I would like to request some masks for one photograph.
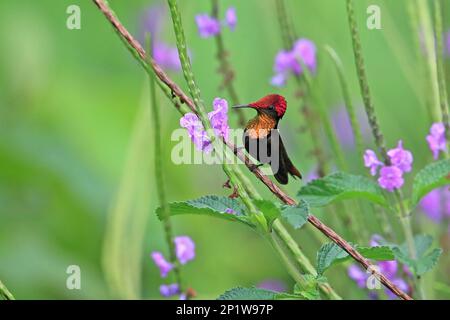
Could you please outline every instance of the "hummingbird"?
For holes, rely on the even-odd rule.
[[[266,164],[270,164],[273,173],[277,181],[281,184],[288,184],[288,173],[293,177],[303,178],[301,174],[293,164],[289,158],[278,130],[278,124],[284,115],[287,107],[286,99],[283,96],[275,94],[270,94],[252,103],[234,106],[233,108],[251,108],[256,110],[257,114],[253,119],[249,120],[244,130],[243,141],[245,148],[249,154],[260,162],[259,166]]]

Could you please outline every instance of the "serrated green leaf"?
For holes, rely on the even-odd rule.
[[[247,288],[241,287],[237,287],[229,290],[224,293],[217,298],[217,300],[275,300],[279,293],[272,291],[258,288],[254,287]]]
[[[270,227],[275,220],[280,217],[281,213],[280,208],[274,203],[270,201],[266,200],[254,200],[254,202],[257,207],[263,214],[266,219],[269,226]]]
[[[328,243],[323,245],[319,250],[317,256],[317,271],[319,275],[320,275],[334,263],[336,263],[340,260],[344,259],[348,257],[348,253],[340,247],[334,243]]]
[[[303,200],[300,200],[299,204],[295,206],[284,206],[281,214],[284,219],[291,225],[296,229],[298,229],[302,227],[308,220],[309,212],[309,206],[307,202]]]
[[[431,246],[433,240],[431,236],[427,235],[418,235],[414,237],[415,248],[416,250],[416,257],[414,260],[411,256],[407,244],[405,243],[400,246],[393,247],[394,254],[398,261],[408,266],[411,271],[417,276],[421,276],[422,275],[433,268],[437,263],[439,258],[442,253],[442,249],[438,248],[433,249],[430,253],[426,254]]]
[[[337,245],[334,243],[327,243],[320,248],[317,257],[317,270],[320,275],[332,265],[346,261],[351,258],[349,254]],[[355,245],[351,244],[358,252],[366,258],[379,261],[390,261],[395,259],[395,255],[392,248],[387,246],[362,247]]]
[[[414,179],[411,204],[412,204],[413,208],[416,207],[420,200],[428,193],[434,189],[442,186],[450,184],[450,159],[447,159],[432,163],[428,165],[417,173]]]
[[[191,200],[184,202],[178,202],[170,203],[169,206],[170,216],[189,214],[204,215],[218,218],[230,221],[237,221],[245,224],[253,228],[257,228],[244,214],[244,208],[239,200],[221,196],[209,195],[211,196],[205,196],[195,200]],[[163,217],[162,209],[160,206],[156,211],[158,217],[161,221]],[[227,209],[233,210],[234,214],[226,213]]]
[[[316,300],[320,299],[320,294],[318,285],[319,285],[323,280],[321,276],[316,277],[310,274],[306,274],[302,276],[306,280],[306,284],[304,284],[301,288],[298,283],[294,287],[294,294],[301,296],[306,299],[309,300]]]
[[[384,206],[388,205],[381,188],[373,181],[365,177],[342,172],[338,172],[320,179],[313,180],[305,186],[299,191],[299,197],[309,203],[310,207],[318,207],[327,205],[335,201],[340,200],[360,198],[364,198],[380,205]]]

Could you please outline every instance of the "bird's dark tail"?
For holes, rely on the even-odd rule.
[[[302,178],[302,176],[298,169],[295,167],[289,158],[281,138],[280,136],[279,141],[279,163],[278,170],[274,170],[274,175],[277,181],[281,184],[288,184],[288,173],[295,178],[295,177]]]

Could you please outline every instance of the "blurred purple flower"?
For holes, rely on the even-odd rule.
[[[289,75],[290,74],[300,75],[303,73],[302,64],[308,68],[312,73],[316,73],[316,45],[310,40],[304,38],[296,41],[293,46],[292,50],[281,50],[275,55],[274,70],[275,74],[271,80],[271,84],[277,87],[284,86]]]
[[[383,165],[384,164],[380,161],[378,159],[375,152],[373,150],[367,149],[364,154],[363,156],[364,162],[365,167],[370,168],[370,172],[372,176],[375,176],[377,172],[377,169],[378,167]]]
[[[153,57],[156,62],[165,69],[177,71],[181,71],[181,63],[179,58],[178,51],[176,47],[171,47],[162,42],[154,42],[153,49]]]
[[[384,241],[384,240],[381,236],[377,234],[373,234],[370,240],[370,245],[371,247],[380,246],[380,243]]]
[[[347,272],[349,277],[356,282],[357,286],[361,288],[366,288],[366,281],[368,276],[366,272],[364,272],[361,268],[354,264],[353,264],[348,267]]]
[[[220,22],[207,14],[200,14],[195,17],[195,18],[198,29],[199,35],[204,38],[206,38],[214,36],[220,33]]]
[[[178,259],[181,264],[185,264],[189,261],[195,258],[195,244],[189,236],[179,236],[174,239],[176,255]]]
[[[380,172],[380,176],[378,180],[379,185],[383,188],[391,192],[395,189],[399,188],[403,185],[404,181],[403,176],[402,178],[403,173],[398,167],[394,166],[385,166],[381,168]]]
[[[286,76],[282,73],[281,73],[274,75],[271,79],[270,84],[275,87],[282,87],[286,85]]]
[[[230,30],[234,31],[235,28],[237,23],[237,18],[236,9],[233,7],[231,7],[227,9],[225,16],[225,21],[226,25],[230,28]]]
[[[398,168],[403,172],[410,172],[412,168],[413,158],[412,154],[410,151],[403,149],[402,141],[401,139],[398,143],[397,147],[388,151],[387,154],[389,156],[392,165],[397,167]]]
[[[207,134],[199,118],[193,113],[186,113],[180,120],[180,127],[186,128],[191,139],[199,151],[202,151],[207,153],[211,152],[212,148],[211,142],[208,138]],[[229,134],[228,117],[228,104],[225,99],[215,98],[213,102],[213,106],[214,110],[208,113],[208,117],[216,135],[228,139]]]
[[[380,267],[380,272],[390,279],[394,278],[396,274],[398,269],[398,265],[397,261],[393,260],[389,261],[382,261],[378,262],[378,266]]]
[[[305,179],[306,183],[308,183],[315,180],[320,178],[318,173],[318,169],[317,168],[313,168],[313,169],[309,171]]]
[[[420,203],[421,208],[427,217],[436,223],[439,223],[445,216],[450,217],[450,191],[447,185],[444,187],[435,189],[430,192],[424,197],[422,199]]]
[[[224,211],[226,212],[224,213],[231,214],[235,215],[236,213],[233,209],[229,208],[228,208]]]
[[[169,297],[178,294],[180,291],[179,285],[177,283],[173,283],[175,284],[161,285],[159,289],[160,290],[160,294],[165,297]]]
[[[151,256],[156,266],[159,268],[161,277],[164,278],[166,277],[169,272],[173,269],[173,265],[167,261],[165,259],[162,253],[160,252],[153,252],[152,251]]]
[[[257,288],[259,288],[273,291],[278,292],[285,292],[287,289],[286,285],[282,281],[274,279],[269,279],[265,280],[256,285]]]
[[[316,70],[316,46],[312,41],[308,39],[303,38],[296,41],[293,48],[293,54],[296,60],[297,65],[294,67],[294,71],[297,75],[302,73],[302,69],[301,64],[297,61],[301,61],[313,74]]]
[[[445,152],[447,150],[445,134],[445,128],[443,123],[435,123],[431,126],[429,135],[427,135],[426,140],[428,143],[429,147],[433,154],[434,159],[438,159],[439,155],[440,150],[441,151]]]
[[[171,46],[165,43],[160,37],[165,19],[166,13],[166,7],[162,5],[155,5],[146,10],[141,19],[139,38],[142,45],[145,45],[145,34],[150,32],[152,45],[152,55],[155,61],[163,68],[167,70],[180,71],[181,69],[181,65],[176,46]]]

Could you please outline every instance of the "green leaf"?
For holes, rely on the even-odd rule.
[[[322,178],[314,180],[302,187],[298,194],[300,198],[308,202],[311,207],[318,207],[327,205],[335,201],[339,200],[359,198],[364,198],[383,206],[387,206],[388,205],[381,188],[373,181],[365,177],[342,172],[338,172]]]
[[[272,223],[278,218],[280,217],[281,213],[280,208],[274,203],[270,201],[266,200],[254,200],[254,202],[258,209],[262,212],[266,219],[268,223],[269,227],[271,227]]]
[[[428,165],[417,173],[414,179],[413,185],[412,198],[412,203],[413,209],[425,195],[434,189],[442,186],[450,184],[450,159],[447,159],[432,163]]]
[[[284,219],[291,225],[296,229],[298,229],[302,227],[308,220],[309,212],[309,206],[307,202],[303,200],[300,200],[299,204],[295,206],[284,206],[281,214]]]
[[[320,248],[317,257],[317,270],[320,275],[332,265],[349,260],[351,258],[349,254],[337,245],[334,243],[327,243]],[[358,252],[366,258],[379,261],[390,261],[395,259],[393,249],[388,246],[362,247],[363,246],[352,245]]]
[[[336,263],[348,257],[348,253],[340,247],[334,243],[328,243],[323,245],[319,250],[317,256],[317,271],[320,275],[334,263]]]
[[[397,260],[404,264],[408,266],[413,273],[417,276],[421,276],[422,275],[433,268],[437,263],[439,258],[442,253],[442,249],[438,248],[433,249],[430,253],[426,254],[429,250],[433,241],[432,237],[428,235],[418,235],[414,237],[415,248],[416,250],[416,259],[413,259],[410,254],[407,244],[405,243],[400,246],[393,247],[393,251]]]
[[[277,292],[272,291],[258,288],[254,287],[247,288],[241,287],[237,287],[227,291],[218,297],[217,300],[275,300],[278,294]]]
[[[306,274],[302,276],[306,280],[306,284],[301,287],[297,284],[294,287],[294,294],[301,296],[305,299],[310,300],[316,300],[320,299],[320,294],[318,285],[324,281],[324,277],[320,276],[316,277],[310,274]]]
[[[170,203],[169,206],[170,216],[189,214],[204,215],[218,218],[230,221],[237,221],[245,224],[253,228],[257,227],[250,221],[248,217],[244,215],[244,208],[242,204],[239,200],[222,196],[208,195],[195,200],[191,200],[184,202],[178,202]],[[156,209],[157,216],[161,221],[163,218],[163,212],[161,207]],[[227,209],[233,210],[234,214],[226,213]]]

